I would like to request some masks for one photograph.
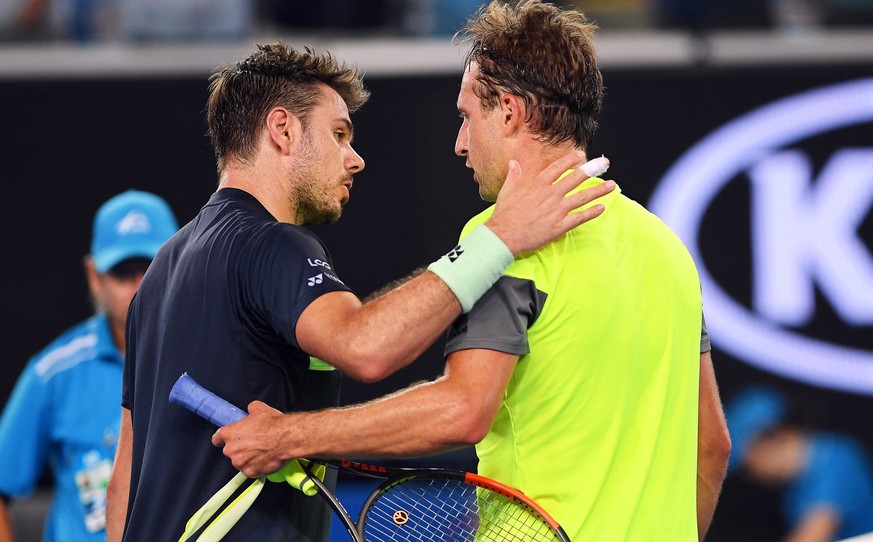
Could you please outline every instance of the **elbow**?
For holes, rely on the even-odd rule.
[[[718,448],[718,453],[726,471],[728,464],[730,455],[732,448],[732,443],[729,434],[727,430],[725,430],[723,436],[720,440]]]
[[[401,368],[406,366],[414,359],[414,355],[394,349],[389,345],[379,341],[361,338],[348,341],[342,353],[338,356],[340,363],[336,366],[348,376],[364,383],[373,383],[383,380]]]
[[[474,424],[467,428],[467,430],[463,433],[463,437],[459,443],[466,446],[474,446],[478,444],[483,440],[490,430],[490,425]]]
[[[451,408],[445,410],[445,427],[450,430],[450,434],[446,435],[446,444],[452,446],[470,446],[475,445],[482,441],[490,430],[494,416],[489,416],[483,406],[474,401],[468,401],[456,400]]]
[[[711,435],[704,442],[700,452],[702,461],[713,466],[714,470],[724,474],[727,470],[732,445],[728,431],[726,428]]]
[[[346,371],[345,374],[360,382],[369,384],[381,381],[392,373],[389,372],[380,367],[378,362],[359,361],[354,369],[350,371]]]
[[[350,345],[345,355],[347,361],[338,366],[347,376],[364,383],[374,383],[382,380],[394,372],[390,360],[390,354],[378,351],[363,341],[358,341],[357,344]]]
[[[732,449],[732,444],[729,433],[726,427],[721,432],[720,430],[718,437],[712,445],[712,453],[716,455],[726,466]]]

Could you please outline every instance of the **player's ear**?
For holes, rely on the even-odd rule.
[[[266,119],[266,129],[271,143],[284,154],[289,154],[295,143],[301,139],[302,133],[302,124],[299,118],[283,107],[277,107],[268,112]]]
[[[500,95],[498,106],[499,110],[501,125],[507,135],[511,135],[525,127],[525,120],[527,116],[525,104],[517,95],[509,93],[504,93]]]

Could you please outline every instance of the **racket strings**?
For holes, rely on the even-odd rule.
[[[560,540],[555,531],[536,511],[521,502],[485,488],[480,488],[456,479],[408,478],[386,488],[371,504],[362,517],[364,539],[368,542],[395,541],[443,541],[447,542],[470,541],[496,541],[535,542]]]

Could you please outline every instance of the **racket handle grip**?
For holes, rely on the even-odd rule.
[[[169,398],[171,403],[182,406],[218,426],[223,426],[237,421],[247,416],[247,413],[203,387],[185,372],[176,382],[171,390]]]

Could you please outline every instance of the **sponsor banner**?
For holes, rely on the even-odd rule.
[[[698,265],[703,290],[705,314],[715,346],[748,363],[784,377],[837,390],[873,395],[873,338],[858,345],[806,333],[819,312],[828,311],[849,331],[873,327],[873,243],[861,235],[873,207],[873,77],[832,85],[782,99],[737,118],[708,135],[680,157],[662,178],[649,201],[649,208],[671,226],[683,240]],[[706,250],[719,251],[727,247],[702,247],[700,242],[703,219],[716,203],[717,196],[733,183],[746,183],[749,200],[751,270],[751,290],[748,301],[740,301],[723,287],[704,263]],[[810,141],[821,142],[827,134],[852,128],[863,135],[830,150],[818,168],[809,153]]]

